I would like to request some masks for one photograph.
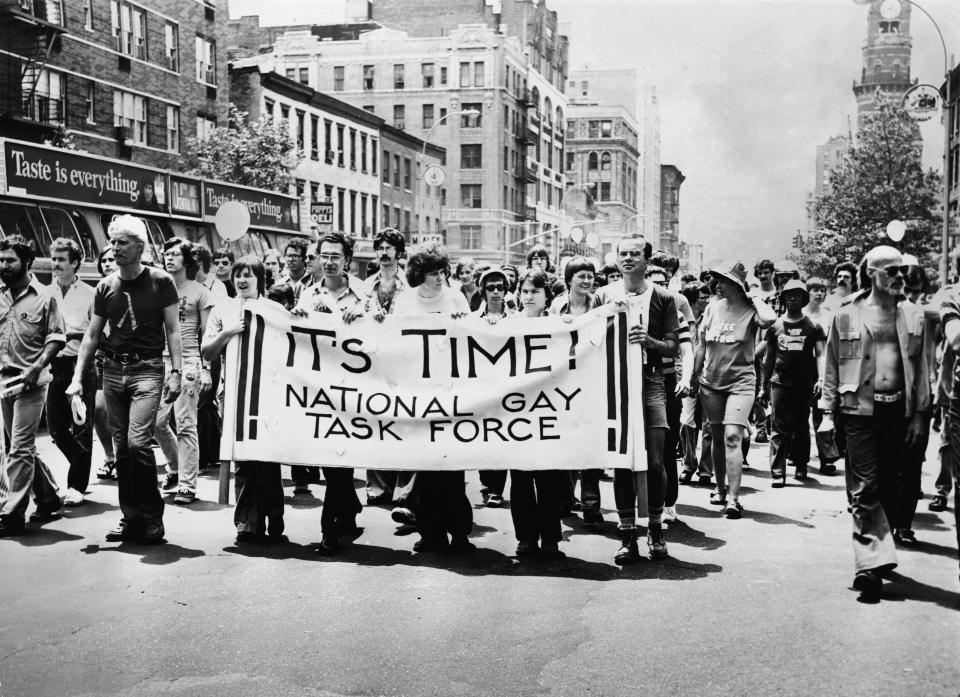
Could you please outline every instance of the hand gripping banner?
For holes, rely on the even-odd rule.
[[[544,469],[628,468],[645,471],[640,383],[640,350],[628,342],[628,314],[603,307],[578,317],[508,318],[494,325],[472,315],[455,321],[447,316],[389,317],[381,324],[365,318],[348,325],[332,314],[295,317],[270,301],[247,301],[222,308],[224,323],[245,321],[245,330],[227,345],[225,416],[221,452],[222,459],[401,470]]]

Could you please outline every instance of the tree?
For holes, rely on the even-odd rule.
[[[932,170],[924,171],[921,162],[922,145],[918,128],[899,103],[889,102],[878,96],[878,111],[866,117],[857,137],[856,145],[851,147],[843,162],[831,172],[829,190],[815,201],[815,210],[818,230],[811,234],[791,257],[806,274],[831,278],[835,263],[847,260],[858,264],[867,250],[879,244],[893,244],[886,236],[886,226],[892,220],[899,219],[907,223],[907,234],[901,242],[895,244],[902,252],[914,254],[932,276],[936,276],[940,221],[939,202],[940,174]]]
[[[269,117],[253,122],[248,121],[249,114],[230,104],[228,126],[215,128],[209,136],[201,140],[194,138],[188,139],[183,160],[188,174],[259,188],[282,191],[286,191],[292,180],[291,172],[302,160],[304,155],[291,135],[286,120],[276,121]]]

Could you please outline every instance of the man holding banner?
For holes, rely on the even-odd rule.
[[[638,472],[625,469],[615,469],[614,486],[615,499],[620,519],[621,545],[615,556],[615,563],[623,565],[639,560],[636,524],[636,507],[642,507],[646,492],[649,524],[647,541],[652,559],[666,557],[668,553],[662,530],[662,518],[666,487],[665,465],[663,461],[664,445],[667,429],[665,383],[662,367],[663,357],[675,357],[678,353],[678,339],[679,323],[676,303],[669,291],[646,280],[645,273],[653,246],[641,236],[623,238],[618,245],[618,266],[623,275],[622,279],[599,289],[595,300],[596,304],[614,303],[628,306],[631,325],[629,336],[630,343],[641,346],[643,355],[642,376],[643,419],[646,443],[647,482]]]

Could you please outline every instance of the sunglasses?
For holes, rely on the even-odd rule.
[[[491,284],[486,284],[484,287],[486,292],[504,292],[505,288],[504,284],[500,283],[495,283]]]
[[[892,278],[898,275],[905,277],[908,273],[910,267],[906,265],[893,265],[881,268],[871,267],[875,270],[883,270],[887,276]]]

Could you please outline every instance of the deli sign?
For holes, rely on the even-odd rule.
[[[169,211],[168,177],[165,172],[105,159],[89,157],[66,150],[9,140],[3,140],[3,159],[6,188],[8,192],[50,199],[66,200],[97,205],[161,212]]]
[[[267,191],[229,185],[217,182],[203,181],[203,207],[205,219],[213,221],[220,206],[229,201],[239,201],[250,211],[250,227],[274,229],[299,233],[299,199]]]

